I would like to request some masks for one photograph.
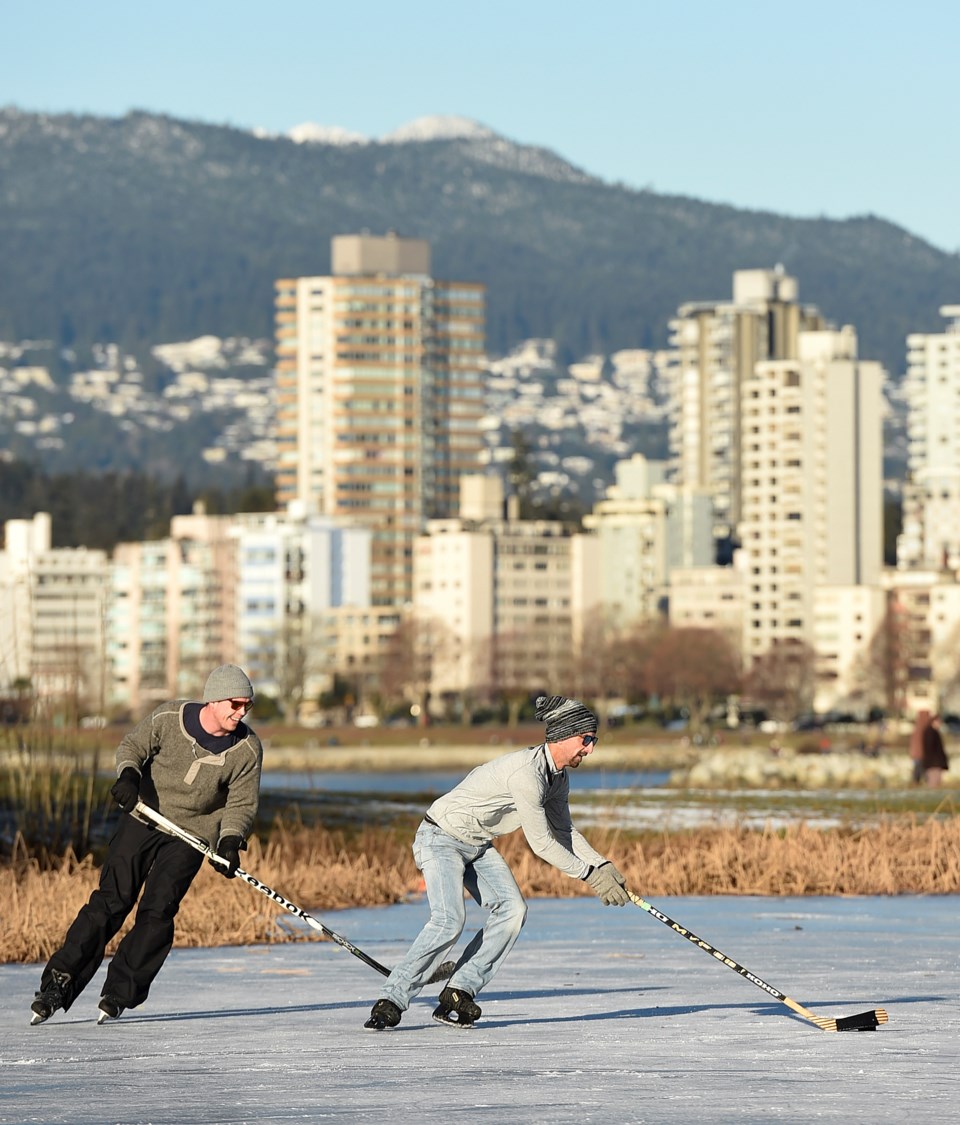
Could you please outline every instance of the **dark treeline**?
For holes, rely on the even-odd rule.
[[[242,487],[190,487],[182,477],[168,482],[140,472],[80,472],[48,474],[37,466],[23,462],[0,462],[0,522],[18,518],[30,518],[39,511],[51,513],[53,547],[89,547],[111,551],[117,543],[162,538],[168,534],[171,516],[190,513],[198,500],[203,502],[209,514],[225,514],[242,511],[266,511],[274,509],[273,483],[249,479]]]

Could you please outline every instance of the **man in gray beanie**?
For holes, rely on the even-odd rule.
[[[32,1024],[42,1023],[61,1008],[68,1010],[101,965],[105,950],[143,892],[133,927],[123,939],[109,965],[99,1004],[101,1023],[143,1003],[174,942],[174,917],[202,862],[202,855],[182,840],[160,832],[129,814],[139,800],[207,842],[227,866],[213,865],[229,878],[234,877],[258,808],[262,755],[261,742],[244,720],[255,699],[252,683],[240,667],[226,663],[209,674],[201,701],[177,700],[159,705],[120,741],[116,757],[118,779],[110,791],[123,812],[103,866],[99,885],[68,930],[63,945],[53,954],[42,973],[40,988],[32,1005]]]
[[[460,956],[433,1016],[437,1021],[458,1028],[471,1027],[482,1013],[474,998],[493,977],[521,933],[527,906],[508,866],[493,844],[494,839],[521,827],[533,852],[571,877],[584,880],[605,905],[623,905],[630,901],[623,876],[607,858],[595,851],[571,823],[567,769],[576,769],[597,744],[598,717],[579,701],[558,696],[541,697],[536,700],[536,717],[546,724],[545,741],[538,746],[511,753],[474,769],[459,785],[431,805],[416,834],[412,853],[423,875],[431,911],[429,921],[388,977],[364,1027],[378,1031],[392,1028],[459,938],[465,923],[464,888],[490,915]]]

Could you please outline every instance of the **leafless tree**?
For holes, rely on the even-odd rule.
[[[490,641],[490,695],[507,703],[510,726],[518,724],[521,708],[539,692],[567,692],[572,680],[574,665],[569,618],[561,616],[532,621],[524,627],[497,633]]]
[[[401,621],[392,637],[381,667],[379,680],[381,694],[388,707],[407,700],[413,705],[419,725],[425,725],[429,720],[431,694],[435,683],[443,680],[449,673],[449,668],[457,650],[449,627],[441,619],[409,613]]]
[[[857,662],[853,675],[856,692],[867,701],[880,703],[889,714],[901,714],[905,709],[911,662],[915,641],[911,636],[906,618],[897,605],[895,599],[891,597],[884,617],[861,658]]]
[[[581,641],[572,663],[571,689],[579,699],[592,701],[602,718],[606,716],[609,700],[620,696],[621,665],[622,657],[620,647],[622,628],[613,615],[598,613],[587,622],[582,630]]]
[[[714,703],[739,689],[741,682],[740,658],[724,634],[716,630],[694,627],[667,628],[663,629],[654,642],[644,665],[644,681],[649,692],[657,694],[663,700],[687,709],[694,726],[702,724]]]
[[[754,662],[746,677],[745,693],[751,701],[766,709],[774,719],[787,720],[812,707],[815,687],[815,654],[812,648],[803,641],[785,640],[775,643]]]

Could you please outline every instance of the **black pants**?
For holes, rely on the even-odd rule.
[[[68,1009],[100,967],[107,944],[120,929],[143,890],[134,925],[121,942],[109,966],[102,994],[114,996],[124,1008],[134,1007],[146,1000],[151,984],[166,959],[173,942],[175,917],[181,902],[202,863],[204,857],[187,843],[151,828],[124,814],[109,846],[108,854],[102,869],[100,883],[67,932],[63,945],[50,959],[41,977],[41,989],[46,985],[54,969],[71,976],[65,991],[64,1010]]]

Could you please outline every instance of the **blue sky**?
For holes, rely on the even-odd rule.
[[[960,251],[960,147],[955,143],[960,6],[953,0],[809,0],[805,3],[615,0],[586,3],[487,0],[470,4],[284,0],[280,5],[239,0],[167,0],[159,6],[102,0],[0,0],[0,103],[30,110],[121,115],[133,107],[197,120],[282,131],[309,120],[376,137],[424,114],[456,114],[474,118],[512,139],[547,147],[608,181],[794,215],[881,215],[949,251]]]

